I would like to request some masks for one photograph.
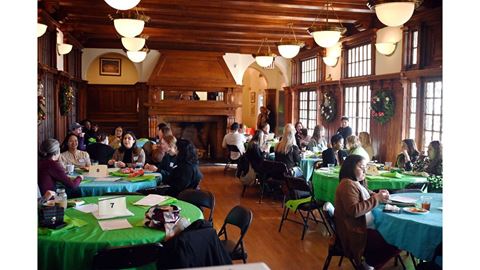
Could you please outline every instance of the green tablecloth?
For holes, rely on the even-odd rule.
[[[144,196],[127,196],[127,208],[136,215],[126,218],[134,228],[109,231],[102,231],[96,218],[90,213],[84,213],[72,208],[66,209],[66,215],[73,219],[79,219],[88,223],[85,226],[72,228],[72,229],[50,235],[38,235],[38,269],[91,269],[93,258],[96,253],[103,248],[139,244],[152,243],[162,241],[165,236],[164,231],[144,227],[137,226],[144,218],[145,213],[149,207],[137,206],[132,204],[140,199]],[[181,208],[181,216],[188,218],[192,222],[203,217],[202,212],[195,206],[186,202],[180,201],[173,203]],[[98,203],[98,197],[80,198],[87,203]]]
[[[331,174],[325,171],[319,170],[315,170],[312,179],[314,191],[314,196],[316,200],[328,201],[329,202],[334,203],[336,189],[339,183],[339,173],[333,173]],[[425,177],[404,175],[401,175],[401,178],[397,178],[380,176],[367,176],[367,180],[368,188],[372,190],[385,189],[403,189],[407,184],[427,181]]]

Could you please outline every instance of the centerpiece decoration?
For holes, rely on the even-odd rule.
[[[69,85],[65,84],[64,83],[61,87],[59,94],[60,96],[60,111],[61,115],[65,115],[69,112],[71,111],[73,103],[74,95],[73,87]]]
[[[379,90],[372,98],[371,103],[371,114],[373,119],[381,124],[384,124],[388,122],[394,114],[395,108],[395,102],[394,97],[390,91]]]
[[[323,119],[327,122],[329,122],[333,121],[336,115],[336,100],[334,95],[330,92],[327,92],[323,94],[323,101],[321,107],[321,115]]]
[[[37,121],[39,126],[43,120],[44,121],[46,118],[46,99],[44,95],[43,94],[43,90],[44,88],[43,83],[40,79],[38,82],[37,90],[38,102],[38,110],[37,117],[38,115]]]

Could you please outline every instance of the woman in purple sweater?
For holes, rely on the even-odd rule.
[[[72,189],[77,188],[82,180],[83,180],[83,176],[77,176],[76,178],[72,179],[67,176],[64,169],[58,161],[60,154],[60,145],[58,141],[54,139],[48,139],[43,141],[41,145],[39,150],[38,171],[38,184],[41,194],[43,194],[48,190],[56,190],[56,182],[60,182],[66,187]]]

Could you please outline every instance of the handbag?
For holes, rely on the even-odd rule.
[[[45,227],[55,229],[61,228],[67,224],[64,221],[64,208],[60,206],[50,206],[42,205],[39,209],[39,215],[38,213],[40,227]]]
[[[145,218],[144,222],[145,226],[152,228],[158,229],[165,230],[165,224],[169,223],[174,224],[179,220],[179,214],[181,210],[178,206],[174,205],[166,205],[162,206],[156,205],[149,208],[145,214]]]
[[[293,177],[304,177],[303,172],[299,166],[295,166],[290,169],[290,172]]]

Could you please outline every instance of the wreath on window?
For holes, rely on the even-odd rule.
[[[74,95],[73,87],[66,84],[61,85],[60,94],[60,111],[61,115],[65,115],[69,112],[71,111],[73,103]]]
[[[38,102],[38,115],[37,113],[38,119],[38,125],[40,125],[42,121],[44,121],[46,118],[46,99],[44,95],[43,94],[43,90],[44,88],[43,83],[40,79],[38,82],[37,90]]]
[[[321,115],[323,119],[327,122],[330,122],[334,120],[336,115],[336,102],[335,98],[333,94],[329,92],[327,92],[323,94],[323,102],[321,106]]]
[[[379,90],[373,97],[371,101],[371,114],[373,119],[379,123],[384,124],[389,121],[394,114],[395,106],[395,102],[394,97],[390,91]]]

